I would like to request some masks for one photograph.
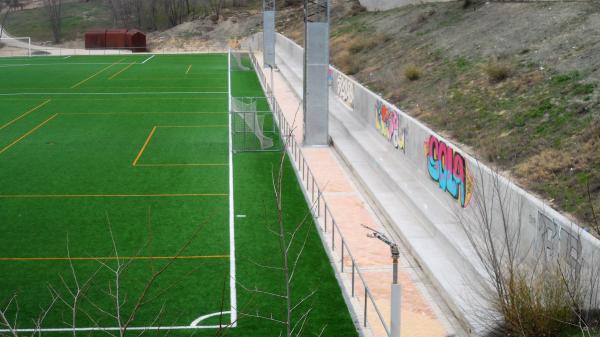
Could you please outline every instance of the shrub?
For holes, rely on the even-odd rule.
[[[361,13],[366,12],[366,8],[363,6],[358,2],[357,2],[353,4],[350,10],[350,15],[353,16],[357,15]]]
[[[404,75],[407,79],[411,81],[415,81],[419,79],[421,76],[421,72],[419,68],[417,66],[413,65],[408,65],[404,70]]]
[[[348,51],[343,51],[338,53],[334,60],[335,64],[339,67],[341,71],[349,75],[354,75],[360,71],[360,67],[356,57],[352,56]]]
[[[495,83],[503,81],[511,76],[513,70],[511,64],[505,62],[495,61],[496,60],[488,62],[484,67],[484,70],[488,77],[491,83]]]
[[[361,34],[355,35],[348,43],[347,49],[353,54],[355,54],[365,50],[369,50],[378,46],[387,43],[392,39],[390,37],[384,34],[380,34],[376,33],[371,35]]]

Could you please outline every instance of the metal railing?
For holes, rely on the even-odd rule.
[[[349,273],[350,290],[345,283],[341,284],[352,297],[362,303],[362,319],[361,326],[370,327],[372,331],[383,328],[386,336],[391,336],[390,330],[378,306],[372,293],[367,284],[365,277],[358,264],[332,213],[331,209],[327,203],[312,171],[307,162],[301,146],[294,136],[294,129],[285,117],[279,104],[272,93],[271,88],[252,50],[248,52],[264,91],[267,95],[275,120],[278,124],[281,136],[289,156],[303,185],[306,197],[311,205],[312,214],[316,223],[322,231],[323,238],[331,250],[334,259],[333,263],[339,268],[340,274]],[[369,323],[369,310],[374,311],[380,324],[379,328]],[[339,265],[335,255],[338,251]]]

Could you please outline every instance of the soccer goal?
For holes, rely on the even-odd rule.
[[[248,53],[237,51],[233,51],[232,49],[231,54],[231,70],[234,71],[253,71],[253,67]]]
[[[233,147],[235,152],[268,151],[282,151],[281,143],[275,120],[269,108],[267,98],[263,97],[231,97],[232,119]]]
[[[31,37],[0,37],[0,56],[10,57],[15,56],[32,56],[31,45]]]

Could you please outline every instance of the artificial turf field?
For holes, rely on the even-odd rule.
[[[131,335],[150,329],[155,334],[214,336],[222,332],[229,336],[278,336],[284,327],[276,321],[253,317],[257,314],[285,320],[285,303],[281,298],[264,293],[283,293],[283,275],[276,267],[282,264],[278,240],[271,231],[277,223],[272,177],[283,154],[276,152],[233,152],[230,133],[229,96],[264,96],[254,71],[228,72],[228,55],[224,54],[181,55],[81,56],[0,59],[0,303],[8,315],[24,333],[35,327],[34,321],[51,302],[51,293],[61,295],[51,308],[42,323],[43,334],[55,335],[70,334],[73,323],[70,296],[79,284],[82,290],[74,323],[79,334],[106,335],[103,330],[119,327],[115,317],[117,302],[126,321],[153,275],[168,265],[146,293],[143,305],[129,325]],[[324,328],[323,336],[353,336],[357,334],[314,225],[309,221],[298,235],[308,239],[292,283],[295,302],[313,291],[317,293],[295,309],[293,322],[310,309],[306,336],[316,335]],[[290,231],[307,216],[308,208],[288,160],[284,164],[283,222]],[[117,281],[113,271],[120,266],[124,268]],[[299,251],[302,240],[291,248]],[[233,322],[234,328],[218,329]]]

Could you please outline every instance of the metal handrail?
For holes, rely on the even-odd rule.
[[[270,95],[269,104],[274,112],[274,118],[278,124],[282,139],[288,139],[285,143],[286,148],[295,165],[298,172],[305,187],[306,195],[310,200],[312,207],[312,214],[316,222],[322,229],[324,233],[328,233],[328,213],[331,224],[331,250],[335,253],[335,242],[336,230],[341,242],[341,251],[340,268],[342,273],[344,270],[344,252],[345,250],[352,264],[351,289],[351,297],[355,298],[355,274],[358,274],[359,278],[363,285],[365,294],[363,322],[363,326],[367,327],[368,299],[371,303],[388,337],[391,336],[390,330],[383,316],[376,303],[371,291],[368,286],[364,276],[341,231],[327,203],[311,169],[308,165],[302,150],[300,148],[298,143],[293,135],[293,129],[289,122],[285,117],[274,95]],[[250,48],[249,53],[251,60],[264,92],[270,93],[271,89],[265,78],[264,72],[258,70],[260,67],[252,50]],[[320,225],[321,209],[323,204],[323,226]]]

